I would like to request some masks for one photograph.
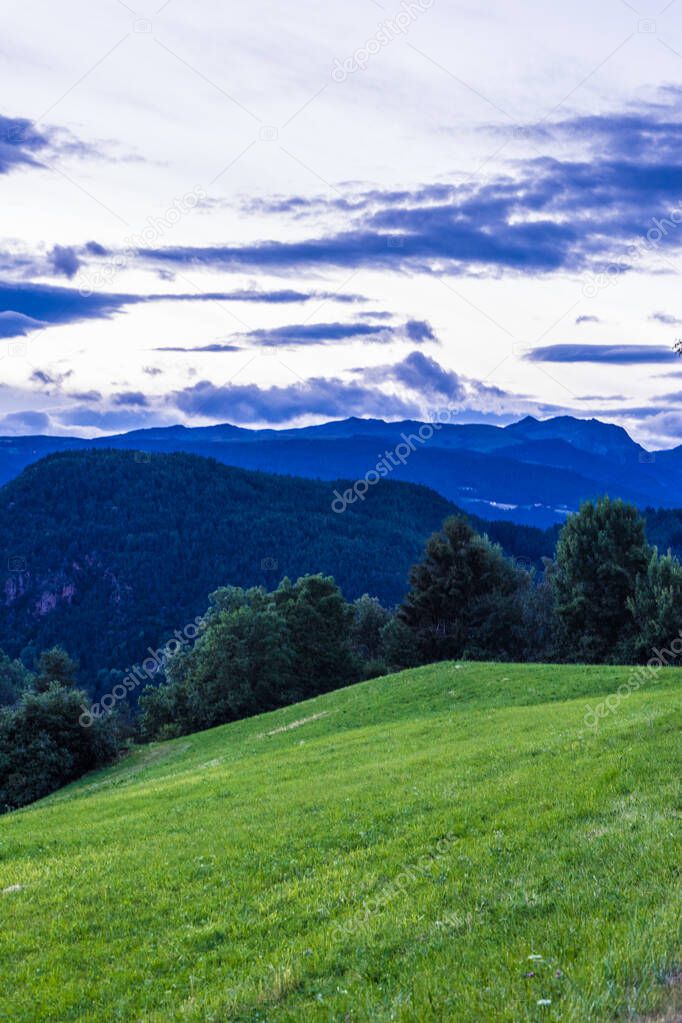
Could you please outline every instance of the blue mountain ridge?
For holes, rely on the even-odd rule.
[[[564,416],[541,420],[528,417],[504,427],[481,424],[438,424],[429,440],[420,440],[421,422],[351,418],[293,429],[248,429],[227,423],[201,427],[157,427],[96,439],[48,436],[0,437],[0,485],[15,477],[28,465],[55,451],[107,448],[139,450],[151,454],[181,451],[206,456],[237,467],[324,480],[364,478],[381,460],[395,461],[398,444],[402,463],[391,469],[390,478],[426,485],[467,510],[485,517],[544,527],[563,520],[585,500],[606,493],[634,502],[637,506],[682,507],[682,448],[649,453],[620,427],[597,420]]]

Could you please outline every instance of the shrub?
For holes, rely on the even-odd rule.
[[[211,595],[206,628],[191,651],[181,651],[169,659],[166,669],[167,685],[146,689],[140,697],[141,731],[146,738],[158,738],[200,730],[293,703],[362,678],[363,672],[351,649],[350,633],[354,615],[332,578],[319,575],[302,577],[295,584],[285,578],[275,592],[267,593],[259,587],[247,591],[228,586]]]
[[[12,660],[0,649],[0,705],[12,705],[18,701],[23,691],[32,686],[34,681],[34,677],[31,672],[27,670],[20,660]]]
[[[43,692],[25,692],[15,706],[0,709],[0,813],[16,808],[36,800],[114,758],[119,747],[114,720],[96,721],[90,727],[83,727],[78,720],[82,714],[82,705],[87,699],[86,694],[74,689],[66,689],[54,682]]]

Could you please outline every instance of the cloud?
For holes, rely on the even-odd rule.
[[[268,347],[293,347],[361,340],[367,343],[391,343],[397,341],[409,341],[413,343],[433,342],[437,340],[431,326],[425,321],[412,320],[398,326],[387,326],[361,322],[345,323],[335,322],[331,323],[297,324],[267,329],[254,330],[238,336],[246,341],[256,345]]]
[[[236,335],[236,339],[249,346],[272,348],[278,347],[287,348],[334,344],[356,341],[367,343],[387,344],[401,341],[416,344],[438,341],[431,325],[425,321],[411,320],[398,326],[359,322],[345,323],[338,322],[313,324],[309,323],[257,329]],[[211,353],[230,353],[244,350],[244,345],[222,342],[215,342],[200,347],[166,346],[155,348],[157,352]]]
[[[677,410],[659,410],[653,409],[653,414],[638,421],[634,417],[632,426],[636,426],[639,441],[649,447],[664,447],[679,446],[682,439],[682,414]],[[625,415],[630,417],[631,413],[628,409]]]
[[[414,351],[398,362],[372,367],[359,367],[351,371],[353,379],[316,377],[286,386],[262,387],[256,384],[236,384],[229,382],[221,386],[204,379],[190,387],[173,392],[163,399],[166,411],[174,407],[191,421],[204,419],[248,425],[263,423],[274,425],[289,424],[303,417],[313,416],[328,419],[342,419],[350,416],[383,418],[389,420],[431,417],[436,409],[448,408],[453,421],[472,422],[511,422],[521,414],[550,415],[570,413],[574,410],[551,405],[545,405],[465,377],[443,366],[420,351]]]
[[[438,342],[431,325],[424,321],[410,320],[405,325],[405,331],[409,340],[414,343],[433,342]]]
[[[25,336],[35,331],[43,329],[47,324],[43,321],[31,317],[23,314],[8,310],[0,311],[0,338],[5,338]]]
[[[73,323],[94,318],[107,318],[122,310],[126,305],[141,301],[138,296],[100,293],[87,295],[81,294],[78,290],[48,285],[0,281],[0,315],[6,313],[38,321],[44,326]],[[26,333],[26,329],[19,332]]]
[[[233,272],[251,270],[288,275],[306,268],[372,268],[416,272],[474,273],[487,276],[508,272],[533,275],[563,271],[601,270],[610,266],[622,273],[658,250],[682,245],[679,184],[682,173],[682,90],[666,90],[655,102],[639,104],[620,113],[568,119],[529,129],[529,137],[542,138],[550,155],[531,155],[508,165],[506,172],[490,179],[454,184],[426,184],[412,189],[355,191],[339,198],[280,197],[260,208],[273,215],[306,212],[338,214],[338,226],[304,239],[206,246],[175,246],[139,249],[140,258],[167,266],[193,265]]]
[[[660,312],[652,313],[649,319],[652,321],[659,322],[668,326],[675,326],[682,325],[682,320],[672,315]]]
[[[83,265],[83,257],[88,255],[88,246],[79,247],[67,245],[55,244],[48,252],[40,251],[28,251],[19,249],[0,251],[0,274],[21,282],[34,278],[59,276],[72,280]]]
[[[192,354],[201,353],[231,353],[244,350],[240,346],[227,343],[216,342],[197,347],[169,346],[164,346],[153,349],[154,352],[177,353],[188,353]]]
[[[65,380],[69,379],[73,374],[73,370],[69,370],[63,373],[53,373],[43,370],[34,370],[29,379],[33,383],[37,383],[46,388],[54,388],[58,390]]]
[[[53,420],[63,427],[102,431],[106,433],[112,433],[144,428],[148,426],[159,425],[159,414],[145,411],[138,408],[114,410],[94,408],[87,404],[79,404],[70,408],[53,413]]]
[[[644,345],[599,345],[577,344],[556,344],[534,349],[524,355],[524,360],[536,362],[565,363],[599,363],[623,365],[664,363],[676,361],[678,357],[673,350],[662,346]]]
[[[109,250],[96,241],[89,241],[84,245],[84,250],[87,254],[100,257],[105,257],[109,255]]]
[[[248,424],[263,422],[274,424],[289,422],[303,416],[320,416],[332,419],[369,415],[392,419],[410,418],[419,413],[418,406],[396,395],[387,394],[361,383],[319,377],[287,386],[262,388],[254,384],[242,385],[226,384],[220,387],[205,379],[189,388],[174,392],[170,397],[172,404],[188,416]]]
[[[472,403],[478,406],[477,412],[491,412],[491,404],[499,414],[501,401],[509,399],[525,403],[523,396],[510,394],[503,390],[463,376],[454,371],[446,369],[435,360],[416,350],[399,362],[357,371],[366,382],[383,383],[396,383],[414,393],[423,406],[424,402],[446,401],[452,403]]]
[[[304,416],[316,416],[332,419],[352,416],[385,418],[391,420],[421,417],[433,402],[448,403],[477,402],[481,408],[460,410],[481,419],[491,411],[484,406],[492,399],[498,400],[507,393],[461,377],[416,350],[395,364],[355,370],[355,380],[317,377],[287,386],[261,387],[255,384],[238,385],[231,383],[220,386],[206,380],[170,394],[167,401],[191,419],[200,418],[246,424],[260,423],[285,424]],[[391,392],[381,389],[387,385],[394,387]]]
[[[165,261],[179,266],[189,264],[236,272],[258,269],[262,272],[285,273],[312,267],[334,267],[353,268],[370,266],[376,269],[403,269],[431,271],[437,261],[445,261],[449,271],[465,264],[500,268],[505,267],[527,272],[538,272],[578,265],[578,261],[569,258],[570,244],[578,238],[575,228],[546,221],[494,225],[494,229],[477,222],[472,214],[460,218],[455,204],[427,216],[421,208],[385,210],[385,216],[393,221],[394,231],[381,230],[378,220],[374,229],[361,228],[325,237],[296,242],[269,241],[246,246],[217,246],[206,248],[175,247],[139,250],[140,257]]]
[[[66,396],[81,403],[97,403],[102,401],[103,397],[100,391],[96,390],[88,390],[90,391],[78,392],[71,392]]]
[[[577,400],[585,402],[593,402],[597,401],[602,402],[625,401],[629,400],[627,396],[622,394],[602,395],[591,395],[582,395],[576,396]]]
[[[74,153],[78,155],[85,155],[94,153],[92,147],[80,141],[64,129],[47,126],[38,127],[34,121],[26,118],[11,118],[0,115],[0,174],[7,174],[21,167],[39,168],[44,166],[44,161],[61,153]]]
[[[680,109],[682,90],[679,86],[667,86],[660,89],[656,99],[638,101],[624,110],[575,116],[527,128],[528,136],[544,143],[556,139],[576,142],[611,159],[637,160],[650,165],[676,163],[682,159],[682,143]]]
[[[319,376],[285,386],[261,386],[255,383],[239,384],[229,381],[221,385],[207,379],[163,395],[150,396],[141,391],[119,391],[105,398],[96,390],[67,393],[61,385],[72,374],[35,370],[30,383],[37,384],[47,402],[37,411],[49,416],[49,420],[35,420],[42,432],[87,435],[94,433],[104,434],[159,425],[169,425],[184,420],[190,424],[208,420],[252,425],[261,423],[285,426],[313,417],[324,420],[343,419],[352,416],[393,420],[435,418],[435,410],[447,408],[452,422],[509,423],[524,413],[542,416],[574,413],[573,409],[539,403],[463,376],[416,349],[397,362],[351,370],[347,378]],[[4,388],[6,399],[23,405],[33,392]],[[65,399],[71,399],[76,403],[65,407]],[[669,406],[660,406],[656,411],[667,411]]]
[[[78,254],[75,248],[67,246],[55,245],[50,254],[50,263],[53,269],[56,274],[65,276],[70,279],[77,274],[81,264]]]
[[[391,382],[398,383],[427,399],[444,399],[460,401],[466,397],[467,393],[463,380],[457,373],[445,369],[435,360],[415,351],[411,353],[402,361],[395,364],[373,367],[363,372],[367,380],[379,383]]]
[[[10,412],[0,418],[0,434],[13,436],[42,434],[50,430],[50,418],[45,412],[31,411]]]
[[[113,393],[111,400],[113,404],[119,406],[131,406],[141,408],[146,408],[149,404],[148,398],[141,391],[128,391],[124,392]]]
[[[314,291],[304,292],[293,289],[284,289],[268,291],[261,291],[257,289],[243,289],[225,293],[222,300],[272,304],[284,304],[303,303],[311,301],[334,301],[346,304],[361,302],[366,300],[362,295],[350,293],[322,291]]]
[[[0,280],[0,337],[24,336],[33,330],[96,319],[108,319],[132,306],[145,303],[165,302],[244,301],[247,294],[252,301],[303,301],[316,296],[290,292],[213,292],[144,294],[131,294],[94,291],[51,285]],[[65,272],[71,267],[69,250],[56,246],[62,253],[58,258]]]
[[[40,152],[48,150],[50,146],[50,140],[44,130],[38,130],[30,120],[23,118],[9,118],[0,115],[0,174],[7,174],[18,166],[25,165],[36,167],[41,166],[37,156]]]

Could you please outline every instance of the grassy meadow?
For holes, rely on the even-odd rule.
[[[0,820],[0,1020],[12,1023],[79,1021],[86,1023],[228,1023],[389,1023],[565,1023],[678,1019],[671,978],[680,967],[680,675],[665,669],[603,717],[596,731],[585,726],[585,714],[629,677],[628,668],[447,663],[363,683],[283,710],[173,741],[142,747],[114,766]]]

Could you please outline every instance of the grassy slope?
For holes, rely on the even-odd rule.
[[[595,704],[625,679],[628,669],[470,664],[434,666],[353,687],[279,712],[138,751],[132,757],[0,822],[0,889],[19,884],[24,889],[0,895],[0,1018],[17,1023],[44,1021],[354,1021],[493,1023],[545,1020],[567,1023],[633,1019],[665,1001],[664,979],[679,961],[679,676],[671,669],[621,703],[595,733],[580,735],[586,703]],[[282,726],[324,714],[287,731]]]

